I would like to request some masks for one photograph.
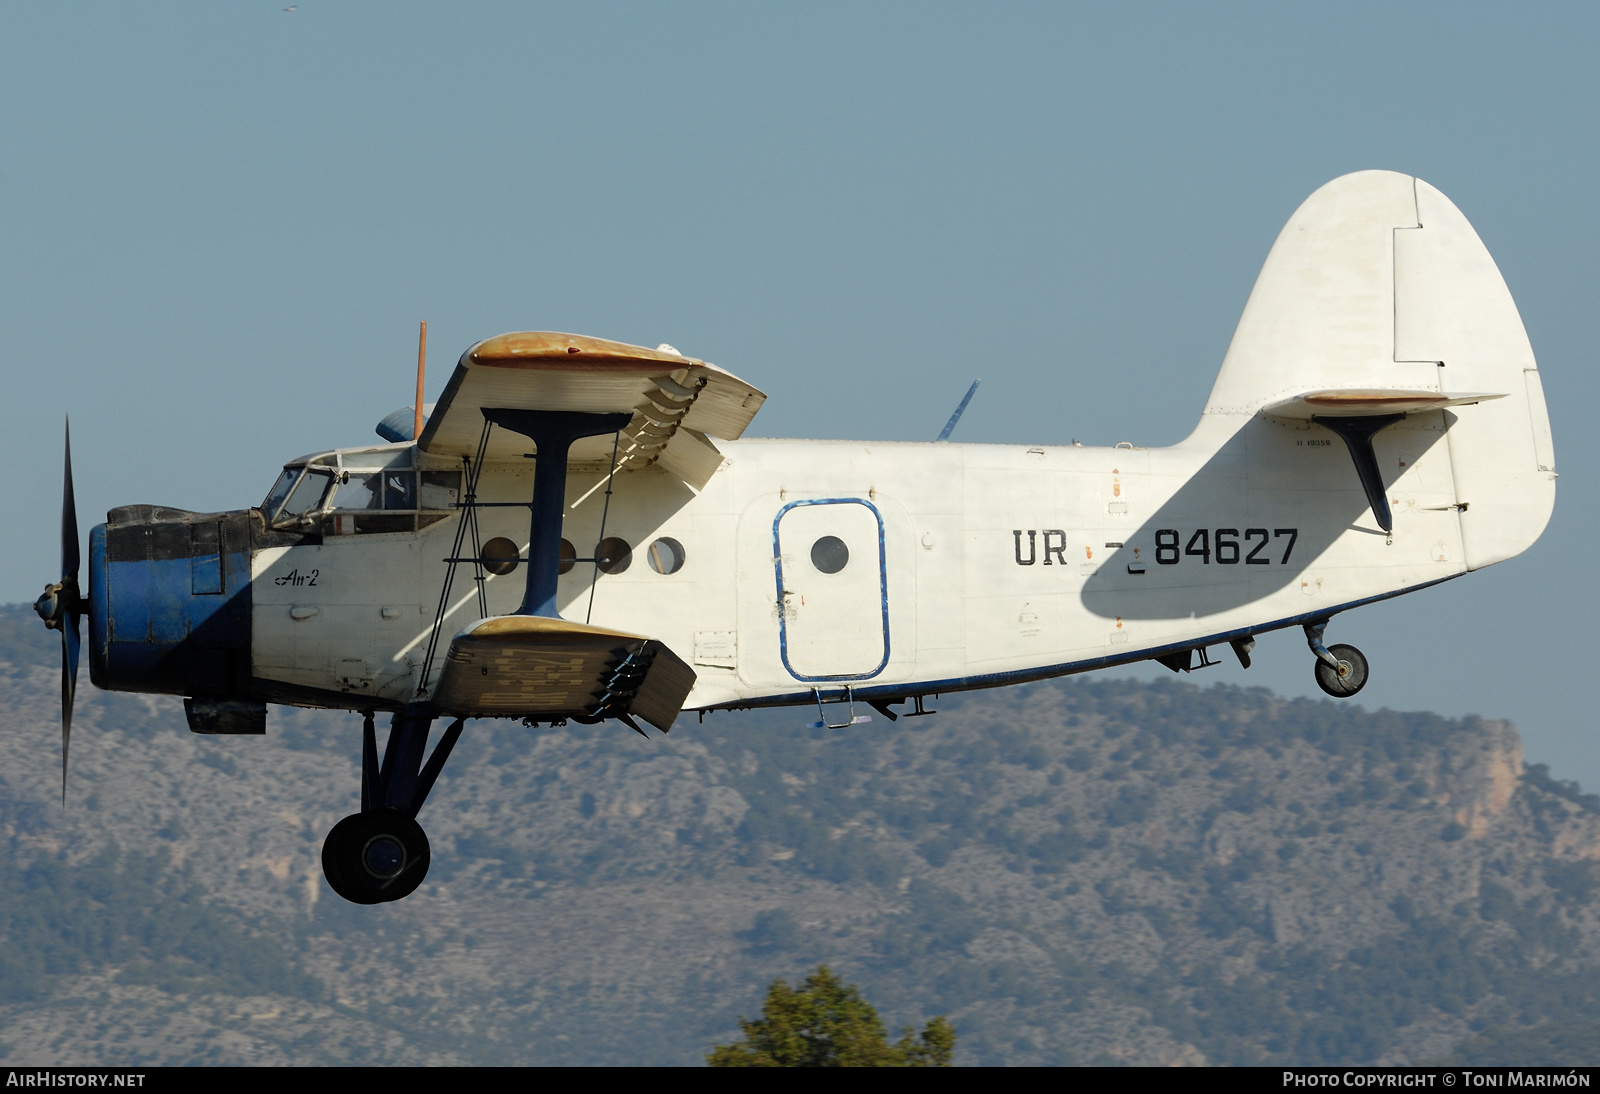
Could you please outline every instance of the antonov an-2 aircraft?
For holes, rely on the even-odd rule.
[[[1319,684],[1334,696],[1359,692],[1368,664],[1353,646],[1323,644],[1324,627],[1337,612],[1439,583],[1521,553],[1543,532],[1555,498],[1552,440],[1539,374],[1521,319],[1498,269],[1466,218],[1434,187],[1404,174],[1368,170],[1327,183],[1294,214],[1268,255],[1194,433],[1171,448],[741,439],[766,397],[725,370],[675,351],[547,332],[501,334],[468,348],[420,432],[380,425],[389,443],[292,459],[259,507],[205,515],[147,504],[114,508],[90,534],[87,589],[78,586],[79,553],[68,450],[62,579],[39,598],[38,612],[63,634],[63,780],[82,615],[87,613],[91,680],[102,689],[182,695],[192,731],[262,734],[269,703],[364,712],[361,809],[332,828],[322,850],[326,879],[342,897],[365,904],[401,899],[423,880],[431,852],[416,816],[468,718],[506,717],[541,723],[618,721],[668,730],[681,712],[805,703],[836,729],[937,693],[1004,685],[1152,658],[1177,671],[1209,664],[1208,648],[1229,646],[1246,667],[1257,634],[1303,626]],[[393,715],[381,757],[372,719]],[[431,724],[450,720],[425,761]]]

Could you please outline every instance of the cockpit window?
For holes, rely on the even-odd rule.
[[[459,501],[462,473],[456,469],[449,471],[421,471],[419,507],[426,510],[453,510]]]
[[[310,468],[300,478],[291,491],[279,514],[277,522],[296,521],[318,508],[334,479],[334,472],[319,468]]]
[[[324,534],[337,535],[420,530],[453,514],[461,493],[461,471],[418,471],[413,464],[413,450],[408,447],[342,451],[296,461],[286,469],[261,507],[272,525],[284,529],[303,529],[316,524]]]
[[[262,512],[269,523],[276,517],[277,513],[303,469],[299,467],[291,467],[284,470],[261,506]]]
[[[340,484],[333,500],[333,508],[341,510],[368,510],[381,508],[380,472],[353,470],[342,471],[340,478]]]
[[[417,506],[416,485],[416,471],[409,469],[391,469],[382,474],[383,508],[387,510],[415,510]]]

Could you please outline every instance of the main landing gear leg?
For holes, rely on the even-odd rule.
[[[1368,661],[1356,647],[1343,644],[1328,647],[1323,644],[1323,636],[1328,620],[1321,620],[1303,626],[1309,647],[1316,657],[1315,674],[1317,684],[1326,694],[1341,698],[1353,696],[1363,688],[1368,679]]]
[[[374,904],[402,899],[421,885],[430,864],[430,845],[416,818],[462,731],[463,720],[455,720],[441,737],[424,765],[423,758],[434,715],[415,704],[395,714],[381,764],[378,759],[373,715],[368,711],[364,717],[361,811],[338,822],[325,839],[322,855],[324,873],[333,891],[355,904]]]

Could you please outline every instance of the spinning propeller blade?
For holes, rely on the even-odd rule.
[[[63,631],[62,720],[62,801],[65,805],[70,739],[71,720],[73,709],[80,648],[79,615],[75,612],[64,622]]]
[[[61,538],[61,577],[58,583],[49,586],[35,604],[35,609],[48,627],[62,631],[62,799],[65,804],[71,722],[80,650],[80,622],[83,606],[79,591],[80,545],[75,503],[70,447],[70,421],[66,430]]]
[[[70,447],[70,418],[65,425],[65,443],[62,530],[62,584],[66,593],[60,622],[63,639],[62,724],[62,801],[65,805],[71,727],[80,649],[80,632],[81,604],[78,581],[80,562],[79,532],[76,511]]]
[[[79,529],[76,515],[70,443],[70,418],[66,423],[61,548],[63,581],[70,581],[76,588],[80,562]]]

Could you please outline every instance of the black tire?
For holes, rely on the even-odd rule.
[[[1350,645],[1338,644],[1328,648],[1330,653],[1340,662],[1340,673],[1319,659],[1315,663],[1316,682],[1325,693],[1338,698],[1347,698],[1361,691],[1368,679],[1368,661],[1358,649]]]
[[[419,823],[397,810],[386,808],[350,815],[336,824],[325,839],[322,852],[323,871],[331,888],[341,897],[353,903],[368,905],[398,900],[412,893],[424,880],[431,860],[429,842]]]

